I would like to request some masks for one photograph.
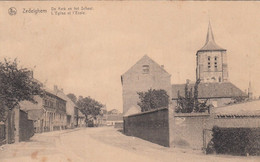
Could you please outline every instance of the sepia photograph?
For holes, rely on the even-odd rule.
[[[260,2],[256,1],[93,1],[0,1],[0,162],[175,162],[190,161],[198,162],[219,161],[242,162],[260,162]]]

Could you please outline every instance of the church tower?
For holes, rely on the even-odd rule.
[[[196,79],[200,79],[201,81],[205,83],[210,82],[227,82],[228,80],[227,58],[226,49],[224,49],[219,46],[215,43],[214,37],[211,26],[210,22],[209,22],[207,35],[205,44],[201,49],[197,51],[196,56],[197,61],[196,68]]]

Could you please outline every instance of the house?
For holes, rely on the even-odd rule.
[[[146,55],[145,55],[135,64],[126,72],[122,75],[121,74],[121,78],[123,101],[123,115],[127,114],[130,115],[127,111],[133,111],[130,109],[134,109],[139,111],[137,112],[141,112],[141,111],[140,107],[136,104],[139,102],[139,97],[137,93],[138,92],[148,91],[150,89],[164,89],[171,98],[171,75],[165,70],[163,65],[161,66]]]
[[[119,110],[115,109],[113,109],[109,111],[108,110],[107,114],[120,114]]]
[[[37,101],[37,104],[32,103],[28,101],[23,101],[19,103],[21,110],[22,110],[28,113],[28,118],[34,121],[34,126],[35,132],[39,133],[41,132],[45,132],[64,129],[66,128],[67,121],[66,110],[66,100],[65,100],[61,98],[53,91],[46,88],[45,89],[45,93],[43,97],[37,96],[35,96],[35,100]]]
[[[74,122],[76,121],[74,120],[75,114],[75,110],[73,110],[77,108],[77,107],[75,103],[64,93],[63,89],[59,89],[57,85],[55,85],[54,88],[54,93],[61,98],[66,101],[66,116],[67,114],[66,119],[67,119],[66,124],[66,128],[74,128],[75,124]]]
[[[222,106],[232,102],[233,99],[237,97],[245,97],[249,96],[233,84],[233,83],[229,81],[228,73],[227,50],[223,48],[216,44],[213,33],[212,28],[209,22],[205,45],[197,51],[196,56],[196,80],[200,80],[200,83],[198,87],[198,98],[201,100],[208,100],[207,104],[211,104],[215,107]],[[185,92],[185,84],[172,84],[172,95],[173,105],[175,106],[177,105],[178,93],[183,97]],[[187,80],[188,89],[193,88],[195,84],[193,83],[190,84]]]
[[[107,114],[106,117],[106,122],[107,126],[114,126],[118,123],[123,123],[123,117],[122,113],[118,113],[120,114]]]

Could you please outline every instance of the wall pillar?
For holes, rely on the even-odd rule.
[[[14,132],[14,137],[15,143],[18,143],[20,138],[19,139],[19,135],[20,125],[19,127],[20,119],[20,110],[17,106],[15,109],[14,107],[14,115],[15,113],[14,122],[15,127]]]

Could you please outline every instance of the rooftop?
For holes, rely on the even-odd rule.
[[[217,82],[215,83],[200,83],[198,87],[198,98],[202,99],[211,98],[229,98],[241,96],[247,96],[247,94],[240,90],[240,89],[230,82],[220,82],[222,83]],[[180,94],[182,96],[184,96],[185,92],[185,85],[187,84],[173,84],[172,87],[172,93],[173,99],[177,99],[178,97],[178,90]],[[194,91],[194,83],[188,85],[188,89],[193,88]]]
[[[198,52],[203,51],[226,51],[226,49],[224,49],[218,45],[216,43],[214,39],[214,37],[212,29],[210,22],[209,22],[207,35],[206,40],[206,42],[204,46],[199,50],[198,51]]]
[[[253,116],[260,115],[260,100],[255,100],[251,101],[237,104],[230,105],[222,107],[214,108],[213,113],[216,115],[228,115],[245,116]]]

